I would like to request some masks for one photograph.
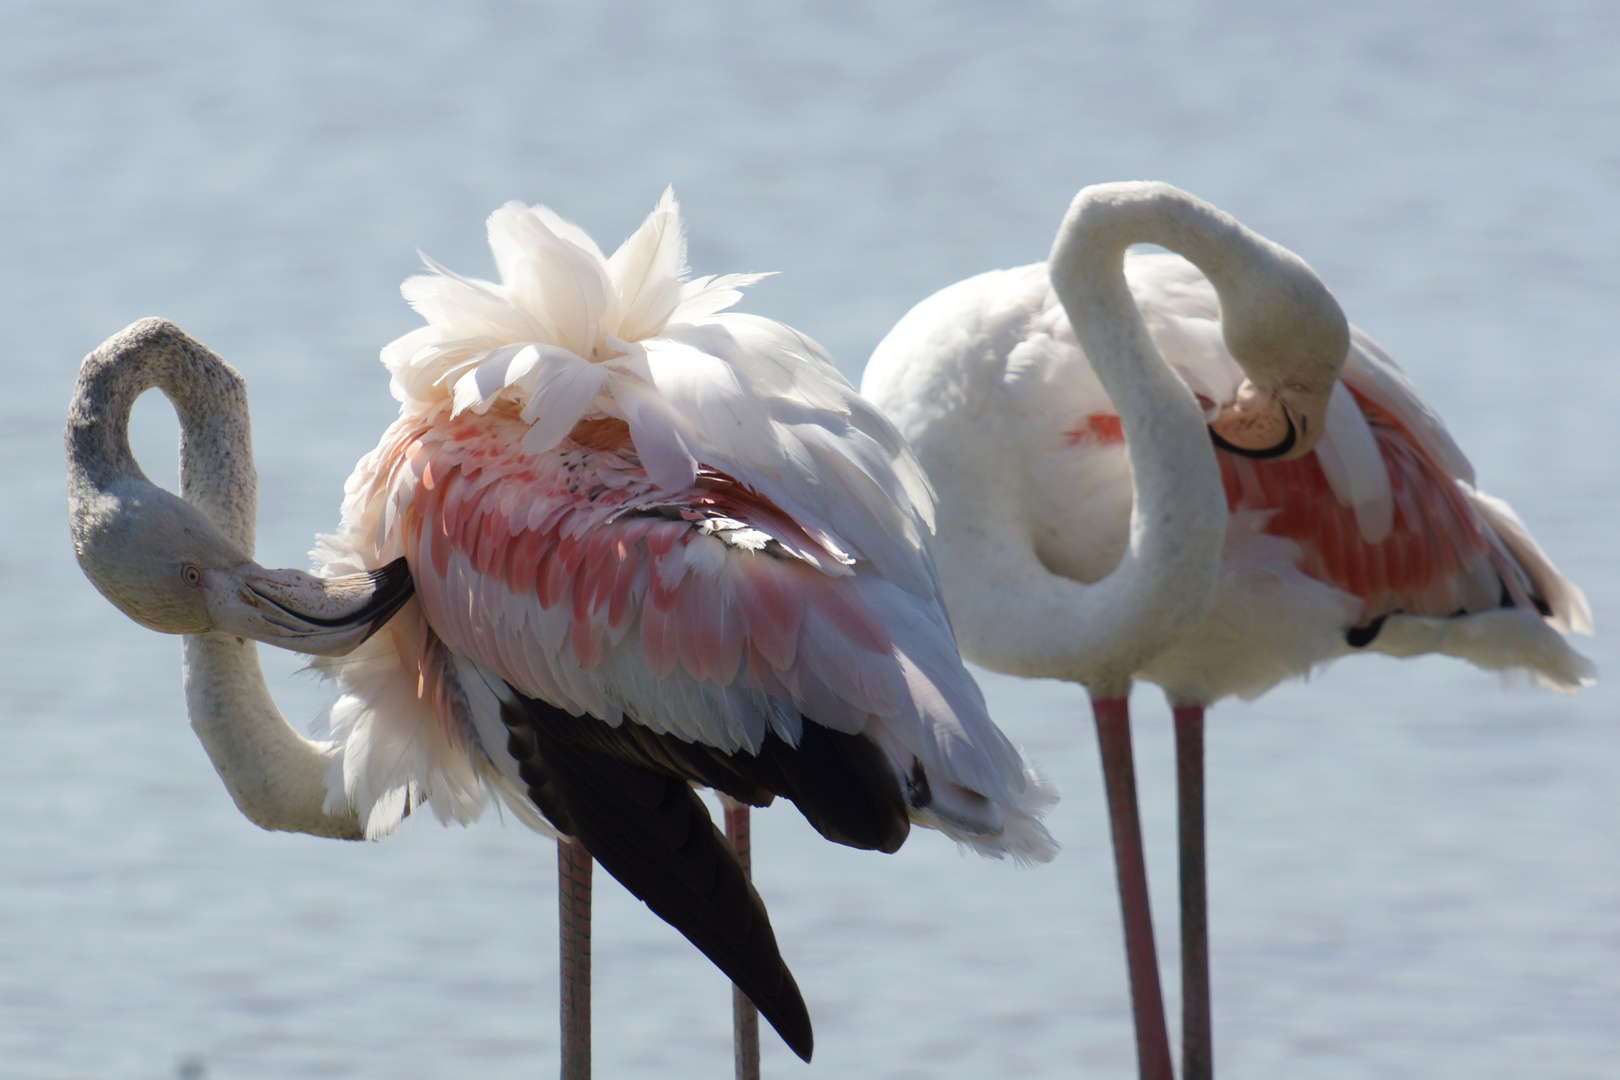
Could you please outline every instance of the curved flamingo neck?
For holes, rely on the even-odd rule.
[[[1116,569],[1092,587],[1087,622],[1106,625],[1107,635],[1086,634],[1090,654],[1076,657],[1071,675],[1105,698],[1121,695],[1133,672],[1207,612],[1213,600],[1226,519],[1225,501],[1201,411],[1190,391],[1154,346],[1124,279],[1123,262],[1126,247],[1137,241],[1178,242],[1202,254],[1220,241],[1203,232],[1195,215],[1166,215],[1174,200],[1148,199],[1115,186],[1082,190],[1065,217],[1049,261],[1050,278],[1082,348],[1118,412],[1131,453],[1134,498],[1128,550]]]
[[[218,357],[165,320],[150,317],[134,323],[89,356],[81,369],[66,433],[70,494],[107,491],[122,482],[148,482],[131,452],[128,430],[135,399],[151,388],[161,389],[174,405],[180,421],[180,496],[203,512],[224,536],[251,558],[255,543],[256,483],[246,391],[241,377]]]
[[[1122,266],[1126,248],[1135,243],[1153,243],[1178,253],[1194,264],[1212,284],[1220,300],[1222,335],[1231,354],[1252,382],[1270,385],[1305,383],[1325,390],[1334,383],[1349,346],[1349,325],[1336,300],[1312,269],[1294,253],[1251,230],[1230,215],[1170,185],[1143,182],[1099,185],[1083,190],[1074,201],[1053,249],[1052,270],[1055,286],[1061,273],[1066,275],[1081,307],[1094,305],[1117,322],[1101,324],[1083,318],[1087,326],[1133,324],[1142,334],[1132,345],[1154,349],[1124,282]]]
[[[71,522],[83,569],[102,592],[117,593],[117,583],[106,580],[125,564],[120,559],[97,557],[103,547],[129,543],[128,529],[151,527],[153,516],[187,511],[145,478],[129,448],[128,427],[133,402],[146,389],[161,388],[175,405],[181,421],[181,476],[183,496],[249,558],[253,549],[256,494],[245,389],[240,376],[216,356],[163,320],[147,319],[109,340],[83,363],[66,434]],[[214,632],[183,638],[183,671],[188,712],[194,730],[240,811],[263,828],[351,839],[364,838],[357,816],[350,807],[327,813],[327,779],[334,747],[306,739],[287,724],[265,685],[253,642]]]
[[[1123,268],[1126,249],[1134,243],[1154,243],[1183,255],[1205,273],[1220,299],[1222,334],[1231,353],[1252,382],[1327,392],[1348,349],[1348,328],[1341,310],[1319,278],[1297,256],[1248,229],[1229,215],[1165,183],[1128,183],[1093,186],[1077,195],[1059,231],[1049,262],[1050,280],[1086,356],[1119,413],[1131,455],[1134,495],[1129,547],[1119,567],[1093,588],[1113,641],[1079,678],[1098,693],[1117,694],[1138,667],[1205,615],[1213,601],[1226,518],[1224,498],[1205,420],[1191,393],[1155,347],[1126,282]]]

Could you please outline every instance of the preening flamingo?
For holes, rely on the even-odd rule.
[[[210,590],[217,575],[250,576],[252,503],[245,403],[233,372],[166,323],[139,323],[87,361],[68,434],[74,529],[82,566],[104,592],[147,625],[188,635],[188,702],[204,701],[224,746],[204,742],[234,790],[293,769],[300,783],[268,792],[266,826],[378,838],[425,805],[444,820],[471,821],[496,796],[533,827],[573,838],[727,973],[802,1058],[811,1055],[810,1020],[757,895],[690,785],[709,785],[743,806],[787,796],[827,838],[861,848],[895,851],[916,822],[989,855],[1048,860],[1056,848],[1039,819],[1055,797],[993,724],[957,653],[926,544],[932,513],[926,480],[891,423],[854,392],[815,343],[771,320],[726,311],[753,275],[685,280],[685,244],[674,199],[668,192],[642,226],[610,259],[580,230],[545,208],[507,204],[488,223],[500,282],[469,280],[433,264],[403,290],[428,323],[383,350],[402,415],[349,479],[340,528],[315,553],[323,583],[297,578],[302,588],[357,594],[369,628],[400,596],[396,560],[405,559],[416,590],[381,631],[346,655],[318,662],[340,687],[327,744],[293,736],[270,702],[247,644],[209,629],[279,641],[299,604],[249,588]],[[154,383],[174,398],[182,420],[186,504],[145,483],[123,438],[131,402]],[[168,616],[198,607],[199,590],[217,599],[213,621]],[[131,578],[160,599],[123,602]]]
[[[1211,1075],[1203,858],[1202,729],[1204,707],[1232,693],[1248,698],[1339,656],[1372,650],[1402,656],[1442,652],[1490,669],[1521,669],[1554,688],[1571,691],[1591,678],[1591,667],[1559,634],[1592,629],[1581,591],[1560,576],[1507,505],[1478,491],[1465,457],[1392,359],[1344,318],[1308,267],[1219,211],[1165,184],[1114,184],[1089,188],[1077,195],[1046,264],[984,274],[945,289],[914,308],[877,347],[862,386],[910,440],[938,492],[938,566],[964,655],[999,671],[1078,680],[1091,690],[1104,754],[1130,758],[1124,694],[1130,676],[1159,684],[1175,706],[1182,857],[1184,1080]],[[1229,514],[1223,543],[1206,531],[1183,539],[1220,557],[1184,586],[1214,600],[1132,656],[1130,669],[1099,670],[1089,662],[1098,633],[1130,615],[1102,590],[1161,531],[1145,457],[1167,430],[1142,426],[1112,381],[1118,353],[1165,360],[1203,404],[1218,451],[1188,447],[1177,490],[1198,500],[1217,493]],[[1138,941],[1129,955],[1142,1074],[1165,1078],[1171,1073],[1142,879],[1122,862],[1122,900]],[[1186,256],[1126,251],[1133,242],[1155,243]]]

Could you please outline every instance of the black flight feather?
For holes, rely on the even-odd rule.
[[[736,856],[687,780],[596,748],[590,739],[570,739],[582,721],[541,701],[519,698],[501,705],[514,755],[533,746],[533,753],[519,758],[521,775],[538,807],[560,828],[566,828],[612,876],[694,944],[749,997],[795,1053],[808,1062],[813,1046],[812,1026],[803,998],[779,951],[763,902],[744,874]],[[587,718],[583,723],[611,731],[603,722]]]

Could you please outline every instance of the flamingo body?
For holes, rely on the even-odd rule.
[[[926,545],[932,506],[926,480],[892,425],[857,395],[815,343],[773,321],[723,311],[754,276],[684,281],[684,242],[669,194],[611,259],[549,209],[508,204],[489,221],[501,282],[468,280],[436,266],[403,290],[429,323],[383,350],[402,415],[349,479],[341,527],[315,554],[325,576],[407,560],[417,595],[377,637],[349,656],[320,661],[344,691],[332,712],[331,804],[355,806],[368,836],[383,835],[424,802],[444,819],[471,820],[494,794],[537,829],[577,837],[605,868],[702,949],[748,993],[796,1051],[809,1058],[809,1024],[758,897],[690,786],[707,785],[749,806],[787,796],[828,839],[893,852],[915,821],[990,855],[1044,861],[1056,847],[1038,819],[1054,797],[989,719],[981,693],[961,663]]]
[[[383,524],[383,543],[370,561],[405,554],[417,584],[419,609],[399,620],[394,649],[430,688],[444,664],[426,637],[523,695],[618,726],[627,721],[688,744],[757,758],[769,736],[796,747],[809,721],[848,735],[868,735],[891,756],[897,779],[927,788],[933,798],[909,809],[913,817],[987,850],[1038,854],[1015,825],[1010,835],[997,804],[1017,805],[1009,786],[1024,778],[1016,755],[989,723],[976,687],[961,668],[938,601],[903,590],[859,562],[850,568],[781,510],[725,475],[705,471],[681,492],[667,492],[645,476],[624,423],[593,419],[546,455],[524,455],[520,443],[529,426],[513,416],[465,414],[439,422],[401,421],[384,439],[362,498]],[[467,714],[484,746],[501,741],[490,709]],[[435,725],[453,739],[459,732],[446,699],[436,707]],[[500,762],[515,780],[515,761]]]

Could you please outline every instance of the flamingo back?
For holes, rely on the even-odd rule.
[[[489,222],[501,282],[480,282],[440,268],[406,283],[405,294],[430,323],[384,349],[402,416],[349,480],[342,530],[316,553],[324,572],[406,556],[417,584],[419,614],[431,632],[398,644],[396,678],[423,702],[406,723],[371,709],[342,661],[322,665],[344,684],[351,707],[340,716],[346,794],[441,790],[466,771],[423,764],[457,753],[485,756],[504,784],[523,786],[504,750],[498,703],[475,686],[495,681],[516,694],[617,729],[626,725],[725,755],[758,756],[775,743],[798,748],[808,722],[879,745],[915,819],[990,854],[1044,860],[1056,849],[1038,819],[1053,797],[988,717],[982,696],[959,660],[926,541],[933,520],[929,484],[895,428],[855,392],[811,340],[771,320],[722,311],[755,276],[683,280],[685,244],[669,193],[635,235],[609,259],[579,230],[543,208],[503,207]],[[371,752],[388,726],[425,746],[410,777]],[[454,671],[459,690],[433,698],[434,672]],[[443,800],[474,813],[477,792]],[[398,819],[392,809],[367,826],[380,833]],[[456,661],[449,667],[432,660],[440,646]]]

